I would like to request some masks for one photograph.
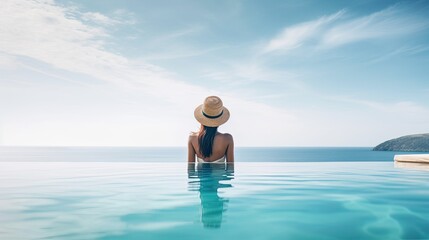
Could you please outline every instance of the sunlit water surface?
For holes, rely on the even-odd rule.
[[[100,162],[84,163],[56,162],[36,163],[19,163],[1,162],[0,167],[0,239],[220,239],[429,239],[429,171],[394,167],[392,162],[328,162],[306,163],[236,163],[233,168],[210,164],[191,167],[183,163],[104,163]]]

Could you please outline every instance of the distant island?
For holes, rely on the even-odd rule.
[[[374,151],[395,151],[418,152],[429,152],[429,133],[425,133],[427,134],[417,134],[404,136],[386,141],[380,144],[373,148]]]

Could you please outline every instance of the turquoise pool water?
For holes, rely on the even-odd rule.
[[[189,168],[185,163],[108,163],[96,162],[88,163],[52,162],[23,163],[1,162],[0,167],[0,239],[225,239],[429,239],[429,171],[394,167],[392,162],[328,162],[306,163],[238,163],[227,169],[214,165],[202,165]]]

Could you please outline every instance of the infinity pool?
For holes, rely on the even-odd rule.
[[[194,166],[181,163],[72,163],[68,162],[58,163],[18,163],[2,162],[0,166],[0,239],[225,239],[429,239],[429,171],[399,168],[388,162],[250,163],[238,163],[227,168],[217,165],[209,164]]]

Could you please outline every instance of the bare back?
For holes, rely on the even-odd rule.
[[[202,155],[199,151],[198,134],[193,132],[189,137],[188,144],[188,163],[195,163],[195,156],[205,160],[207,162],[211,162],[226,156],[227,162],[234,162],[234,145],[232,135],[225,133],[221,133],[217,132],[214,138],[213,143],[212,155],[207,158],[202,157]]]

